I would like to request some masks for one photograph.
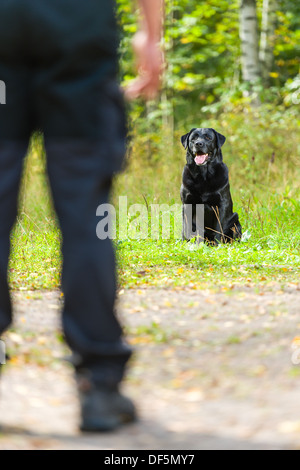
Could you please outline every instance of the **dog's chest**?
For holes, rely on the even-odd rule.
[[[204,204],[210,206],[220,206],[221,202],[221,194],[218,192],[208,193],[210,192],[205,192],[203,193],[194,193],[193,195],[194,203],[199,204]]]
[[[189,195],[190,202],[197,204],[207,204],[211,206],[217,206],[221,203],[222,195],[221,197],[222,191],[221,191],[228,183],[227,171],[216,171],[210,174],[206,174],[204,177],[201,173],[195,176],[191,173],[187,167],[186,167],[183,173],[183,185],[186,191]]]
[[[213,182],[197,179],[199,180],[189,180],[185,182],[185,186],[188,191],[192,197],[194,203],[203,204],[215,205],[219,205],[221,197],[218,191]]]

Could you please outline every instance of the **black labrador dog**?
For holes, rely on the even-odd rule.
[[[212,244],[220,242],[226,243],[240,238],[242,234],[242,229],[239,220],[238,214],[233,212],[233,204],[230,191],[228,169],[223,160],[221,148],[225,142],[226,138],[211,128],[194,128],[187,134],[181,137],[181,141],[184,147],[187,151],[186,158],[187,162],[183,171],[182,184],[180,193],[183,206],[183,239],[191,239],[190,233],[187,229],[187,207],[191,207],[192,221],[192,232],[197,233],[196,220],[196,204],[204,205],[204,227],[201,238]]]

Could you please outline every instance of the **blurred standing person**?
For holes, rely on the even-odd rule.
[[[2,0],[0,4],[0,78],[6,86],[6,104],[0,108],[0,336],[12,323],[12,311],[7,278],[7,271],[10,248],[10,234],[17,215],[17,202],[23,162],[32,132],[39,129],[43,132],[47,159],[47,170],[54,203],[63,236],[62,249],[63,258],[62,289],[64,294],[63,325],[66,340],[72,351],[81,405],[81,430],[98,432],[115,429],[123,423],[133,421],[136,416],[134,404],[120,393],[119,389],[131,351],[124,341],[122,331],[114,311],[116,289],[114,253],[110,239],[100,240],[96,237],[96,208],[108,202],[113,174],[120,170],[125,152],[126,124],[122,94],[117,83],[118,61],[118,37],[113,0],[44,0],[40,3],[33,0]],[[146,99],[154,97],[159,90],[162,67],[162,56],[159,46],[162,27],[162,0],[139,0],[141,27],[133,40],[137,58],[138,76],[125,92],[129,100],[141,96]]]

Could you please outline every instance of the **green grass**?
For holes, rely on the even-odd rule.
[[[299,251],[295,249],[275,247],[271,249],[261,240],[259,247],[253,242],[214,247],[208,247],[203,244],[199,246],[176,241],[164,242],[143,241],[139,242],[123,242],[119,248],[119,258],[120,280],[121,284],[129,287],[140,286],[160,286],[164,287],[185,286],[196,288],[201,288],[225,286],[258,284],[267,285],[278,283],[284,286],[288,283],[297,283],[299,279],[300,265]]]
[[[243,229],[247,235],[243,242],[210,247],[203,244],[185,243],[174,239],[166,240],[136,239],[116,240],[119,282],[121,287],[129,288],[139,286],[210,288],[224,288],[230,292],[230,287],[247,285],[284,287],[290,283],[295,284],[299,282],[300,259],[300,196],[299,133],[294,130],[299,126],[297,122],[278,120],[278,124],[270,117],[270,126],[260,125],[256,115],[244,123],[241,116],[220,117],[221,127],[227,127],[228,142],[224,148],[224,158],[230,169],[230,178],[235,210],[239,213]],[[12,254],[9,269],[10,282],[13,289],[51,289],[59,287],[61,263],[60,248],[60,233],[57,225],[45,174],[45,159],[41,137],[34,137],[25,166],[20,202],[20,213],[12,238]],[[136,137],[131,149],[131,153],[125,172],[116,178],[112,199],[117,206],[119,196],[128,196],[128,204],[169,204],[180,203],[179,192],[182,170],[185,158],[183,149],[178,142],[181,132],[178,132],[170,154],[164,151],[166,135],[157,136],[154,140],[155,154],[149,148],[152,144]],[[283,145],[284,131],[289,133],[289,153]],[[213,121],[206,124],[216,126]]]
[[[10,285],[12,289],[27,289],[31,290],[40,289],[54,289],[58,287],[60,282],[61,256],[60,258],[60,233],[56,227],[46,226],[44,233],[39,230],[24,218],[24,220],[18,221],[12,241],[12,255],[9,270]]]
[[[12,252],[9,267],[9,280],[12,289],[56,289],[60,283],[60,271],[61,267],[60,244],[61,238],[53,208],[45,171],[45,158],[41,136],[35,136],[32,140],[28,155],[25,161],[22,184],[19,201],[19,215],[11,238]]]

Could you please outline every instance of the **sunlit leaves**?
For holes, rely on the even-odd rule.
[[[228,103],[244,105],[246,101],[243,96],[244,88],[241,84],[240,69],[239,10],[240,0],[234,0],[230,2],[220,0],[200,1],[194,0],[165,0],[165,14],[164,47],[167,63],[164,84],[166,98],[171,101],[173,113],[175,120],[181,111],[180,102],[181,98],[185,98],[185,103],[192,109],[196,102],[200,106],[210,105],[204,111],[216,112]],[[280,89],[289,78],[295,77],[299,69],[299,59],[300,31],[298,25],[300,10],[299,2],[286,1],[279,1],[279,9],[277,15],[276,37],[274,43],[274,68],[271,72],[269,78],[273,86],[266,89],[262,87],[257,90],[261,96],[261,101],[278,100],[280,96]],[[133,59],[130,47],[130,40],[136,29],[137,22],[131,0],[118,0],[120,22],[123,29],[121,49],[121,56],[122,74],[125,80],[131,79],[133,75]],[[262,0],[257,0],[257,12],[260,26],[262,9]],[[294,104],[289,100],[285,100],[287,105]],[[212,79],[217,77],[218,81],[213,83]]]

